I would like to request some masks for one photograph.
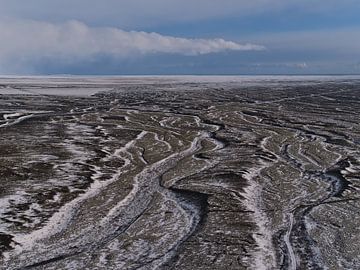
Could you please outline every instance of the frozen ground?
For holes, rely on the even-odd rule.
[[[200,77],[186,76],[182,77],[0,77],[0,269],[360,269],[360,196],[359,192],[360,162],[360,77]]]

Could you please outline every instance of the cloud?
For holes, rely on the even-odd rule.
[[[278,63],[274,62],[276,63],[260,63],[250,64],[251,67],[260,68],[280,68],[295,69],[305,69],[309,67],[307,63],[306,62],[298,63],[288,63],[286,62],[282,63]]]
[[[308,68],[308,64],[305,62],[301,63],[296,63],[292,65],[290,65],[290,67],[293,66],[297,68],[304,69]]]
[[[24,62],[33,61],[44,58],[49,59],[59,59],[63,61],[76,61],[102,55],[107,55],[115,57],[124,58],[158,53],[167,54],[194,55],[199,55],[222,52],[230,50],[237,51],[262,50],[264,47],[258,45],[248,44],[241,44],[221,39],[191,39],[160,35],[161,34],[133,31],[125,31],[115,28],[93,28],[77,21],[71,21],[61,24],[54,24],[45,22],[31,21],[13,21],[0,22],[0,62],[20,61]]]

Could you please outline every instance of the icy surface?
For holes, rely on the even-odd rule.
[[[360,269],[359,177],[360,173],[360,78],[355,76],[232,76],[60,77],[0,77],[0,269],[292,269]]]

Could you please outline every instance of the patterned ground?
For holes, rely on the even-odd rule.
[[[63,79],[0,79],[0,269],[360,269],[360,124],[360,80],[353,78],[256,78],[171,79],[167,78],[117,79],[113,78]]]

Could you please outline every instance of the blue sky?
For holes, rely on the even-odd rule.
[[[355,0],[212,0],[41,0],[0,0],[0,74],[98,74],[102,75],[153,74],[360,74],[360,1]]]

